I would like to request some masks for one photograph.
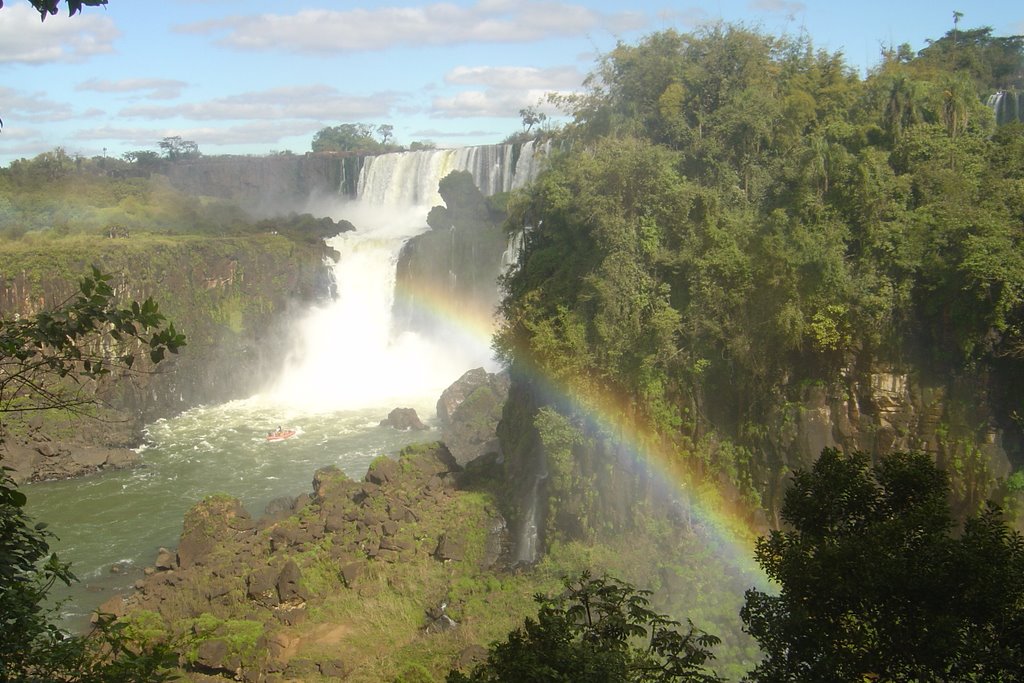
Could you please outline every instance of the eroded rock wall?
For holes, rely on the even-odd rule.
[[[9,254],[0,268],[0,317],[26,316],[57,306],[76,294],[78,281],[94,264],[114,276],[113,283],[121,301],[140,301],[152,297],[177,330],[185,334],[188,342],[179,354],[154,367],[143,359],[129,377],[117,377],[88,388],[116,411],[119,420],[98,425],[87,419],[78,422],[72,435],[61,433],[60,426],[15,413],[3,416],[6,442],[31,448],[45,437],[58,442],[123,447],[137,444],[141,425],[161,417],[171,415],[198,404],[217,402],[253,395],[280,368],[288,348],[289,327],[311,302],[325,295],[324,246],[270,233],[235,237],[139,238],[101,240],[83,249],[62,248],[58,242],[43,249],[26,248]]]

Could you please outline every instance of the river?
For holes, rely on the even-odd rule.
[[[403,242],[427,228],[425,206],[399,212],[380,210],[358,215],[358,207],[347,206],[333,217],[358,216],[357,229],[329,240],[341,257],[333,267],[338,294],[330,304],[310,310],[305,321],[295,327],[291,356],[282,363],[280,375],[260,395],[222,405],[199,407],[147,426],[140,467],[67,481],[38,483],[25,487],[33,519],[47,522],[60,539],[51,545],[63,560],[71,562],[80,583],[54,592],[68,601],[62,606],[63,624],[80,629],[89,613],[116,592],[130,589],[162,547],[174,548],[178,541],[185,511],[209,494],[225,493],[238,497],[253,516],[259,516],[271,499],[309,492],[315,470],[332,464],[359,480],[375,457],[394,454],[409,443],[440,439],[438,430],[404,432],[378,425],[394,407],[413,407],[426,424],[434,420],[436,402],[442,390],[474,366],[495,369],[486,332],[467,336],[454,319],[432,327],[431,332],[399,331],[392,328],[396,263]],[[296,429],[297,435],[284,441],[267,442],[267,433],[279,426]]]

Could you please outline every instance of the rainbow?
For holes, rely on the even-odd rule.
[[[755,532],[746,518],[750,512],[727,501],[713,485],[700,479],[679,452],[659,445],[662,441],[652,432],[645,430],[629,419],[627,407],[609,397],[570,388],[567,383],[535,368],[528,372],[529,378],[545,393],[595,425],[602,432],[614,435],[630,466],[637,472],[645,472],[659,491],[683,502],[689,509],[692,522],[706,530],[717,546],[714,550],[720,558],[761,588],[767,587],[767,579],[754,560]],[[493,312],[460,307],[447,292],[439,289],[418,287],[414,291],[400,284],[396,288],[396,300],[411,301],[419,312],[427,316],[441,329],[480,347],[489,347],[497,326]]]

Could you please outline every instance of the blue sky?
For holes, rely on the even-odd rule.
[[[397,143],[428,140],[445,147],[496,142],[521,128],[518,110],[537,103],[545,92],[577,90],[598,56],[620,40],[631,43],[649,33],[671,27],[688,32],[712,21],[739,22],[774,34],[807,32],[819,48],[844,51],[849,62],[862,71],[876,64],[881,45],[908,43],[917,50],[952,28],[953,10],[963,11],[962,28],[991,26],[998,35],[1024,34],[1024,2],[1009,0],[962,2],[947,5],[931,1],[651,0],[454,0],[415,3],[401,0],[340,2],[233,0],[110,0],[105,8],[87,8],[77,17],[55,16],[43,21],[25,0],[6,0],[0,14],[0,166],[62,146],[69,154],[119,156],[129,150],[157,150],[160,139],[175,135],[197,142],[203,154],[263,154],[273,151],[307,152],[316,130],[341,123],[391,124]]]

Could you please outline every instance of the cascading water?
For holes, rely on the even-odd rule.
[[[539,526],[540,489],[543,482],[547,477],[547,471],[542,472],[536,475],[525,500],[524,513],[519,532],[516,539],[516,564],[532,564],[537,561],[540,547]]]
[[[365,158],[358,182],[358,196],[362,201],[375,205],[424,205],[429,208],[442,202],[437,192],[439,181],[449,173],[455,171],[467,171],[471,173],[477,186],[485,196],[522,188],[536,177],[550,149],[549,141],[538,146],[533,140],[518,146],[511,144],[504,144],[448,149],[411,151],[387,154]]]
[[[997,125],[1001,125],[1012,122],[1019,121],[1024,122],[1024,93],[1012,90],[1000,90],[988,97],[986,104],[994,113]]]
[[[277,379],[259,396],[218,406],[199,407],[149,426],[142,468],[109,472],[85,479],[34,484],[29,494],[31,515],[59,530],[60,542],[53,547],[84,581],[56,596],[70,599],[64,613],[68,627],[85,628],[88,614],[114,591],[128,591],[161,546],[175,547],[187,508],[211,493],[235,496],[256,516],[270,500],[307,491],[315,469],[334,464],[354,478],[361,478],[374,458],[431,437],[377,426],[392,407],[415,407],[426,421],[441,391],[470,367],[492,365],[487,327],[466,325],[458,310],[438,316],[428,330],[395,331],[391,314],[395,296],[395,265],[404,242],[426,229],[427,210],[440,202],[436,192],[439,179],[452,170],[469,170],[487,193],[525,181],[527,171],[512,163],[511,146],[494,146],[483,151],[436,150],[368,158],[359,180],[359,200],[338,202],[314,212],[351,221],[358,228],[329,241],[340,257],[333,267],[337,296],[329,305],[315,309],[294,329],[294,351]],[[281,442],[267,442],[267,432],[277,425],[295,428],[298,436]],[[539,155],[521,149],[520,160],[535,171]]]
[[[313,310],[297,329],[295,349],[279,381],[266,391],[261,398],[314,412],[380,406],[417,400],[430,406],[443,389],[470,367],[492,364],[486,339],[454,345],[449,340],[464,338],[455,330],[445,339],[410,331],[394,334],[391,315],[395,294],[395,270],[400,250],[405,241],[426,229],[423,206],[396,211],[395,207],[377,207],[368,212],[361,206],[362,219],[353,220],[359,229],[334,237],[328,242],[341,256],[332,268],[338,295],[329,305]]]
[[[340,203],[332,211],[332,218],[350,220],[358,229],[339,235],[328,242],[341,256],[333,267],[337,298],[327,306],[313,311],[297,330],[294,351],[280,379],[264,393],[263,399],[313,411],[323,411],[385,405],[389,402],[417,399],[433,400],[468,368],[482,366],[493,368],[488,334],[477,329],[467,336],[457,320],[438,320],[427,330],[395,332],[391,314],[395,296],[395,270],[403,243],[427,229],[426,218],[431,207],[443,203],[437,191],[441,178],[454,171],[469,171],[485,196],[523,186],[534,177],[544,156],[530,141],[520,148],[517,162],[513,144],[393,153],[367,158],[362,165],[356,201]],[[449,288],[459,286],[450,271]]]

